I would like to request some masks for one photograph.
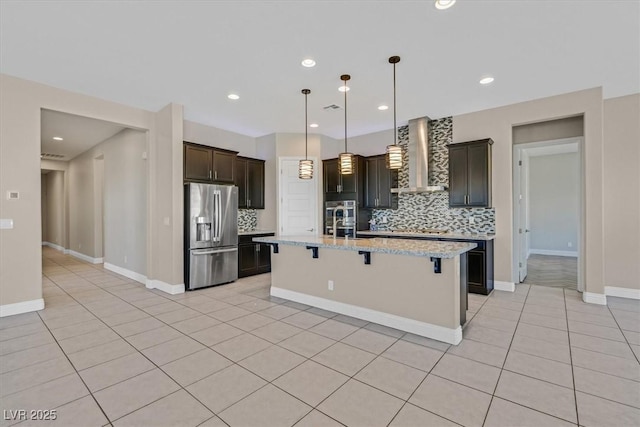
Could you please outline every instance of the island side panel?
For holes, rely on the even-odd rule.
[[[371,265],[364,265],[364,257],[355,251],[321,248],[317,259],[312,258],[312,251],[304,247],[280,244],[278,254],[272,254],[272,286],[278,288],[342,303],[365,308],[454,330],[460,328],[460,257],[442,259],[442,273],[436,274],[433,270],[433,263],[429,258],[404,255],[396,255],[371,252]],[[334,281],[334,291],[328,290],[328,280]]]

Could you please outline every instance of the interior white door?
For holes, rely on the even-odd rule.
[[[318,234],[317,226],[318,222],[317,195],[317,163],[316,159],[312,159],[316,169],[312,179],[305,180],[298,178],[298,163],[301,158],[280,158],[279,176],[280,180],[279,235],[288,235],[313,236]]]
[[[529,241],[528,206],[528,159],[524,150],[518,149],[519,155],[518,164],[519,176],[518,219],[519,253],[519,281],[523,282],[527,275],[527,264],[529,248]]]

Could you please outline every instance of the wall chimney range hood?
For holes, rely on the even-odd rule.
[[[409,179],[408,187],[404,188],[392,188],[391,193],[415,193],[438,192],[446,191],[447,187],[440,183],[428,183],[429,175],[429,118],[426,117],[409,120],[408,124],[409,130],[409,141],[407,149],[408,159],[407,163]]]

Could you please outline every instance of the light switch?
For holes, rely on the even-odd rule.
[[[13,229],[13,220],[11,219],[0,219],[0,229]]]
[[[163,221],[165,226],[170,226],[170,217],[164,217],[164,220]]]

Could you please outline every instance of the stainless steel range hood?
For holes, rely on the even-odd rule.
[[[409,185],[405,188],[392,188],[391,193],[413,193],[436,192],[446,191],[447,187],[441,183],[428,183],[429,171],[429,117],[423,117],[421,118],[409,120],[409,127],[408,162]]]

